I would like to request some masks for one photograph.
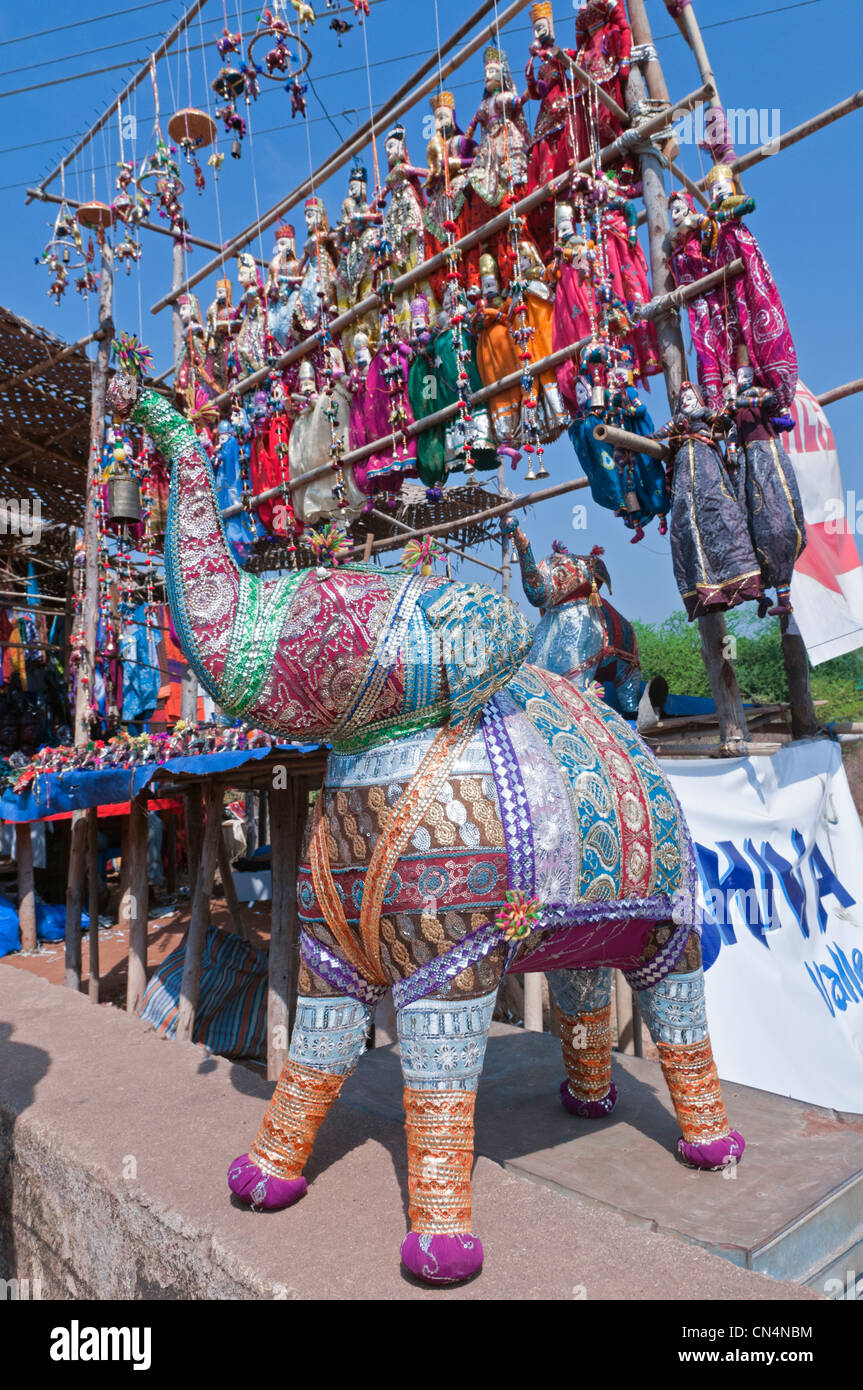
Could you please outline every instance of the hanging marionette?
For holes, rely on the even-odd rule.
[[[664,469],[660,461],[645,453],[634,453],[628,450],[614,449],[614,456],[621,480],[621,504],[618,512],[628,529],[634,530],[633,544],[644,538],[644,526],[655,518],[659,519],[659,533],[665,535],[668,529],[666,519],[671,503]],[[609,371],[610,394],[608,422],[620,429],[646,437],[652,437],[654,426],[646,407],[635,390],[633,369],[634,355],[630,348],[624,348],[622,364]]]
[[[732,389],[737,351],[743,346],[747,349],[756,385],[775,393],[779,406],[788,410],[793,400],[798,377],[797,356],[778,289],[754,235],[742,219],[755,210],[755,200],[735,194],[733,169],[728,164],[717,164],[708,175],[708,189],[711,201],[704,224],[705,247],[713,269],[724,269],[737,259],[743,259],[745,272],[728,283],[724,298],[727,360],[725,366]]]
[[[222,278],[217,282],[215,298],[208,307],[206,317],[206,352],[212,364],[213,375],[222,391],[237,374],[236,347],[236,336],[240,328],[232,303],[232,283],[228,278]]]
[[[235,318],[240,324],[237,340],[237,350],[242,371],[249,373],[259,370],[265,365],[268,354],[267,339],[268,334],[266,305],[262,282],[253,256],[247,252],[240,252],[237,261],[239,283],[243,291],[240,304],[235,312]]]
[[[485,88],[482,101],[468,128],[467,138],[471,140],[478,126],[482,131],[482,140],[468,172],[468,194],[462,222],[462,232],[478,230],[498,214],[513,205],[526,192],[528,159],[529,133],[523,111],[523,100],[516,91],[505,52],[491,45],[484,53]],[[465,259],[467,286],[472,293],[479,292],[480,278],[479,262],[481,251],[487,251],[494,258],[503,282],[509,282],[514,272],[514,248],[506,228],[467,252]]]
[[[294,227],[288,223],[276,229],[273,256],[268,266],[267,283],[267,308],[269,333],[282,350],[290,344],[292,337],[293,296],[301,284],[301,279],[296,251]]]
[[[319,331],[323,315],[336,303],[337,292],[336,273],[337,268],[334,250],[334,234],[330,231],[325,207],[322,198],[314,196],[307,199],[304,209],[304,218],[307,234],[298,269],[300,284],[290,297],[289,310],[293,336],[298,340],[302,340]]]
[[[732,380],[727,354],[724,304],[725,290],[719,286],[702,292],[687,302],[691,338],[696,354],[699,385],[710,410],[720,410]],[[687,285],[706,276],[715,267],[704,245],[706,218],[697,212],[691,195],[684,191],[675,191],[668,198],[670,221],[668,264],[676,286]]]
[[[380,207],[388,196],[389,202],[383,215],[383,232],[392,247],[392,268],[394,279],[410,271],[425,259],[424,216],[425,201],[420,181],[430,171],[411,165],[407,149],[404,125],[398,124],[389,131],[385,140],[388,170],[379,202]],[[396,321],[403,337],[408,338],[410,331],[410,305],[412,295],[427,290],[427,284],[422,283],[402,292],[397,298],[395,311]]]
[[[337,302],[339,313],[345,312],[372,293],[375,267],[375,255],[380,237],[381,213],[367,202],[367,173],[364,167],[355,164],[350,173],[347,198],[343,201],[340,221],[335,230],[339,253],[336,275]],[[377,311],[372,310],[356,321],[356,327],[373,335],[379,331]]]
[[[565,201],[557,204],[555,211],[555,244],[553,257],[549,264],[549,277],[555,287],[554,294],[551,351],[556,352],[596,336],[598,321],[594,272],[597,255],[596,243],[576,231],[573,205]],[[574,355],[556,368],[557,379],[564,402],[572,414],[580,409],[575,388],[580,369]]]
[[[761,569],[752,544],[746,513],[739,500],[737,486],[728,471],[717,440],[728,427],[730,420],[709,410],[696,386],[686,381],[681,386],[677,409],[671,421],[653,434],[656,439],[667,439],[673,457],[668,476],[672,498],[670,534],[674,575],[690,622],[708,613],[731,609],[750,599],[759,599],[762,592]]]
[[[427,146],[428,175],[425,187],[426,204],[424,214],[426,257],[430,258],[440,253],[458,236],[462,235],[466,229],[462,224],[468,183],[468,174],[476,149],[475,142],[467,139],[458,125],[455,110],[455,98],[451,92],[441,91],[430,100],[436,130]],[[447,271],[443,266],[429,275],[430,287],[437,302],[442,302],[446,286]]]
[[[570,166],[575,148],[572,85],[566,53],[556,44],[551,0],[541,0],[530,9],[533,38],[525,71],[527,82],[525,98],[540,102],[529,151],[528,172],[528,192],[546,183]],[[529,227],[545,260],[550,256],[554,233],[549,199],[529,213]]]
[[[332,517],[341,531],[360,515],[366,499],[355,482],[352,468],[340,469],[339,459],[349,446],[351,395],[341,351],[330,345],[325,349],[323,374],[329,376],[328,391],[320,388],[311,362],[306,357],[300,365],[298,412],[292,427],[289,443],[290,480],[295,483],[312,470],[329,464],[332,471],[292,491],[291,499],[297,518],[308,527]]]
[[[655,326],[650,322],[632,322],[638,310],[651,299],[646,258],[638,240],[636,210],[628,193],[612,176],[605,174],[594,186],[596,231],[600,268],[599,303],[604,301],[618,310],[611,324],[612,331],[632,347],[635,355],[635,374],[643,382],[662,369]]]
[[[552,354],[553,308],[547,275],[537,250],[532,241],[523,238],[518,241],[518,267],[524,282],[524,320],[529,332],[526,342],[526,361],[532,365]],[[568,422],[568,413],[560,392],[555,370],[551,368],[532,378],[531,394],[536,400],[538,437],[545,443],[557,438]],[[536,476],[546,476],[543,468]]]
[[[408,391],[413,417],[419,420],[449,405],[460,403],[483,386],[476,360],[476,343],[461,315],[458,289],[453,285],[445,291],[444,304],[437,316],[435,327],[431,326],[429,301],[423,296],[418,296],[411,305],[411,346],[415,349],[408,380]],[[417,469],[421,480],[437,497],[450,472],[494,469],[499,465],[488,409],[481,405],[467,408],[452,419],[429,429],[417,436]],[[465,466],[469,458],[471,469]]]
[[[576,49],[572,55],[577,63],[621,108],[626,109],[625,90],[630,68],[632,36],[622,0],[581,0],[576,20]],[[613,142],[623,132],[619,118],[596,98],[590,88],[582,84],[576,98],[576,159],[582,160],[590,156],[594,148],[599,149]]]
[[[520,372],[522,367],[517,346],[510,333],[511,299],[503,293],[497,264],[491,254],[485,253],[479,258],[480,294],[473,317],[473,326],[477,339],[477,365],[483,385],[488,387],[513,374]],[[489,411],[501,461],[509,459],[514,466],[520,456],[522,390],[518,383],[495,394],[489,401]]]
[[[773,616],[786,616],[791,614],[790,587],[794,567],[806,544],[806,531],[802,503],[794,468],[781,440],[781,430],[791,425],[790,417],[783,417],[779,394],[755,385],[755,375],[746,347],[738,348],[735,401],[726,408],[733,410],[734,427],[732,444],[737,470],[737,494],[746,512],[752,544],[761,567],[762,591],[758,607],[763,614],[768,602],[763,593],[767,588],[776,588],[776,604],[766,610]]]

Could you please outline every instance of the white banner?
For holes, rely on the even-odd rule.
[[[807,545],[796,565],[792,581],[791,596],[797,627],[805,643],[813,666],[863,646],[863,572],[855,538],[858,511],[855,494],[849,494],[849,508],[843,489],[834,437],[825,413],[803,382],[798,384],[792,410],[796,428],[784,437],[800,489],[807,530]]]
[[[663,765],[684,809],[699,859],[708,1016],[720,1077],[837,1110],[863,1113],[863,829],[852,799],[838,745],[826,739],[791,744],[774,756],[727,761],[668,760]]]

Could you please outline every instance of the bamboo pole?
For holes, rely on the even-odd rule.
[[[599,442],[634,452],[643,453],[666,462],[670,457],[669,447],[658,441],[613,426],[598,424],[594,429],[594,437]]]
[[[96,806],[88,811],[87,820],[88,834],[87,857],[88,901],[89,929],[88,992],[91,1002],[98,1004],[100,991],[99,926],[98,831],[98,814]]]
[[[18,913],[21,943],[21,951],[26,952],[35,952],[38,947],[36,916],[33,853],[31,826],[29,822],[22,822],[15,825],[16,858],[18,885]]]
[[[442,549],[459,557],[489,570],[498,575],[502,573],[501,569],[490,564],[467,552],[449,544],[442,543]],[[374,508],[371,514],[404,532],[408,532],[412,529],[407,524]]]
[[[863,90],[858,90],[847,98],[788,131],[782,133],[776,138],[733,160],[731,166],[735,174],[740,174],[778,153],[783,151],[863,106]],[[698,181],[700,187],[704,187],[707,181],[705,176]]]
[[[147,859],[148,837],[148,818],[146,793],[131,798],[129,818],[128,851],[130,860],[129,870],[130,918],[126,1009],[129,1014],[137,1012],[142,1002],[147,982],[147,942],[149,887]]]
[[[221,789],[213,781],[207,781],[204,797],[206,819],[199,867],[192,899],[190,922],[187,934],[176,1033],[176,1040],[192,1042],[199,1002],[201,969],[213,883],[218,857],[218,841],[221,834]]]
[[[440,86],[449,74],[459,67],[525,7],[530,0],[515,0],[461,49],[455,56],[444,63],[440,61],[483,16],[496,7],[496,0],[490,0],[479,7],[405,83],[346,141],[306,179],[247,227],[226,242],[219,255],[185,279],[180,292],[185,292],[201,280],[220,269],[228,258],[235,255],[257,236],[293,209],[306,197],[317,192],[323,183],[363,150],[373,132],[380,132],[384,122],[392,123],[424,96]],[[175,298],[174,289],[152,306],[151,312],[157,314]],[[421,81],[429,71],[433,75],[425,81]]]
[[[823,407],[845,398],[863,391],[863,377],[831,389],[816,397],[817,403]]]
[[[652,32],[644,5],[637,0],[628,6],[629,18],[634,45],[647,50],[648,55],[642,64],[645,82],[651,99],[663,103],[670,110],[670,95],[654,44]],[[663,153],[669,160],[669,166],[676,177],[681,178],[681,173],[671,162],[678,152],[679,148],[676,138],[671,138],[665,145]]]
[[[681,7],[678,3],[670,3],[666,0],[666,7],[676,22],[683,36],[693,53],[702,81],[709,83],[714,87],[716,94],[709,103],[715,107],[721,107],[716,81],[696,17],[690,0]],[[630,15],[644,11],[644,0],[629,0]]]
[[[69,165],[122,105],[127,98],[150,73],[152,65],[164,57],[178,37],[182,34],[206,3],[206,0],[196,0],[180,18],[143,65],[99,118],[80,139],[75,146],[45,178],[41,180],[38,190],[33,193],[28,192],[27,203],[61,174],[65,166]]]

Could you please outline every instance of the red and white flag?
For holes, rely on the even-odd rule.
[[[799,381],[791,411],[796,427],[785,438],[801,493],[808,538],[807,546],[795,566],[791,589],[794,617],[813,666],[863,646],[863,570],[855,539],[856,507],[852,501],[852,514],[848,516],[834,437],[825,413],[809,390]]]

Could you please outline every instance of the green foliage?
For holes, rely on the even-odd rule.
[[[668,682],[671,694],[709,697],[710,687],[702,659],[698,625],[689,623],[682,612],[677,612],[657,625],[634,621],[645,678],[662,673]],[[779,622],[769,619],[760,621],[748,612],[737,610],[727,615],[727,628],[736,645],[734,656],[738,680],[746,700],[762,703],[776,703],[788,700],[783,662]],[[863,649],[809,669],[813,699],[828,702],[817,710],[820,722],[863,719]]]

